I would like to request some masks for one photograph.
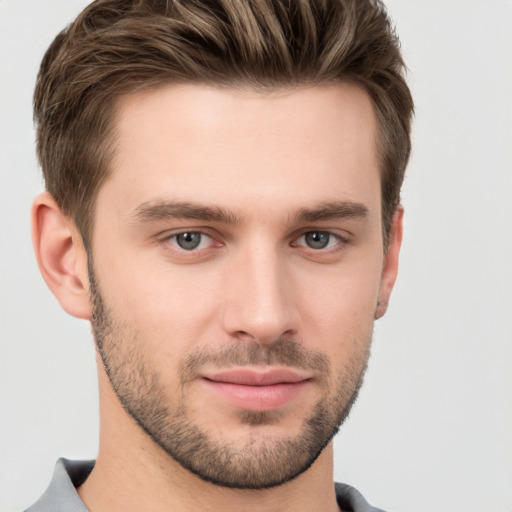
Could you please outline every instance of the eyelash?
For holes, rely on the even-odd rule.
[[[324,230],[309,230],[302,233],[292,244],[293,247],[301,246],[312,250],[316,252],[326,252],[334,250],[339,250],[340,246],[342,246],[347,243],[347,240],[337,234]],[[325,247],[311,247],[306,244],[302,245],[297,242],[302,239],[306,239],[308,235],[327,235],[328,239],[327,243]],[[335,243],[332,246],[331,244],[333,238]]]
[[[348,240],[340,235],[327,230],[311,229],[306,231],[302,231],[299,236],[294,238],[290,245],[292,247],[303,247],[316,253],[326,253],[335,252],[343,249],[348,242]],[[215,241],[214,237],[200,230],[185,230],[165,237],[161,242],[169,243],[177,250],[183,253],[187,253],[191,254],[200,252],[210,247],[199,247],[205,242],[205,238]],[[309,235],[327,235],[328,239],[326,247],[310,247],[305,243],[300,245],[299,240],[304,239]],[[177,240],[178,236],[187,235],[199,235],[200,237],[197,247],[186,249],[180,246]],[[220,242],[216,242],[220,248],[223,244]],[[331,245],[333,238],[335,243]]]
[[[208,234],[202,231],[198,230],[186,230],[168,236],[163,239],[163,243],[169,243],[176,249],[182,252],[187,253],[191,253],[198,252],[207,248],[208,247],[201,247],[199,248],[195,247],[189,250],[179,246],[177,240],[179,236],[186,235],[200,235],[199,245],[203,245],[205,237],[211,240],[211,241],[215,241],[215,238]],[[219,241],[218,244],[220,246],[222,245]]]

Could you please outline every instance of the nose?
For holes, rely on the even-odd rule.
[[[293,283],[286,264],[286,258],[274,249],[260,247],[237,255],[236,260],[231,262],[226,282],[227,287],[222,320],[224,330],[232,337],[240,339],[248,339],[257,341],[261,343],[269,343],[284,335],[296,335],[299,325],[299,316],[295,304],[296,297],[293,296]]]

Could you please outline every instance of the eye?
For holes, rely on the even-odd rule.
[[[185,251],[191,251],[208,247],[212,243],[212,238],[204,233],[198,232],[184,232],[173,235],[167,239],[174,245]]]
[[[337,245],[342,241],[340,237],[329,232],[325,231],[309,231],[300,236],[297,241],[296,244],[300,246],[306,246],[313,249],[319,250],[333,247]]]

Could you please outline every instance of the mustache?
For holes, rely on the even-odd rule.
[[[263,344],[253,340],[238,341],[234,344],[218,349],[204,349],[185,357],[181,363],[179,371],[183,382],[191,380],[197,376],[201,367],[207,365],[222,368],[226,368],[234,366],[272,365],[279,365],[312,371],[324,377],[328,376],[330,372],[330,364],[328,358],[322,352],[306,349],[301,343],[292,339],[280,338],[270,343]]]

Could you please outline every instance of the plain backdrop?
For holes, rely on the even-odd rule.
[[[413,137],[414,149],[402,198],[406,211],[401,272],[387,316],[377,323],[370,369],[358,403],[335,441],[335,477],[360,489],[372,504],[396,512],[439,512],[508,511],[512,510],[512,182],[512,2],[504,0],[388,0],[389,10],[396,23],[410,71],[409,78],[417,106]],[[31,199],[43,187],[34,154],[31,101],[35,77],[43,52],[60,29],[88,2],[81,0],[0,0],[0,291],[1,378],[0,511],[13,512],[30,505],[46,489],[57,457],[94,458],[98,440],[97,389],[93,346],[88,324],[63,313],[40,276],[31,249],[29,218]]]

